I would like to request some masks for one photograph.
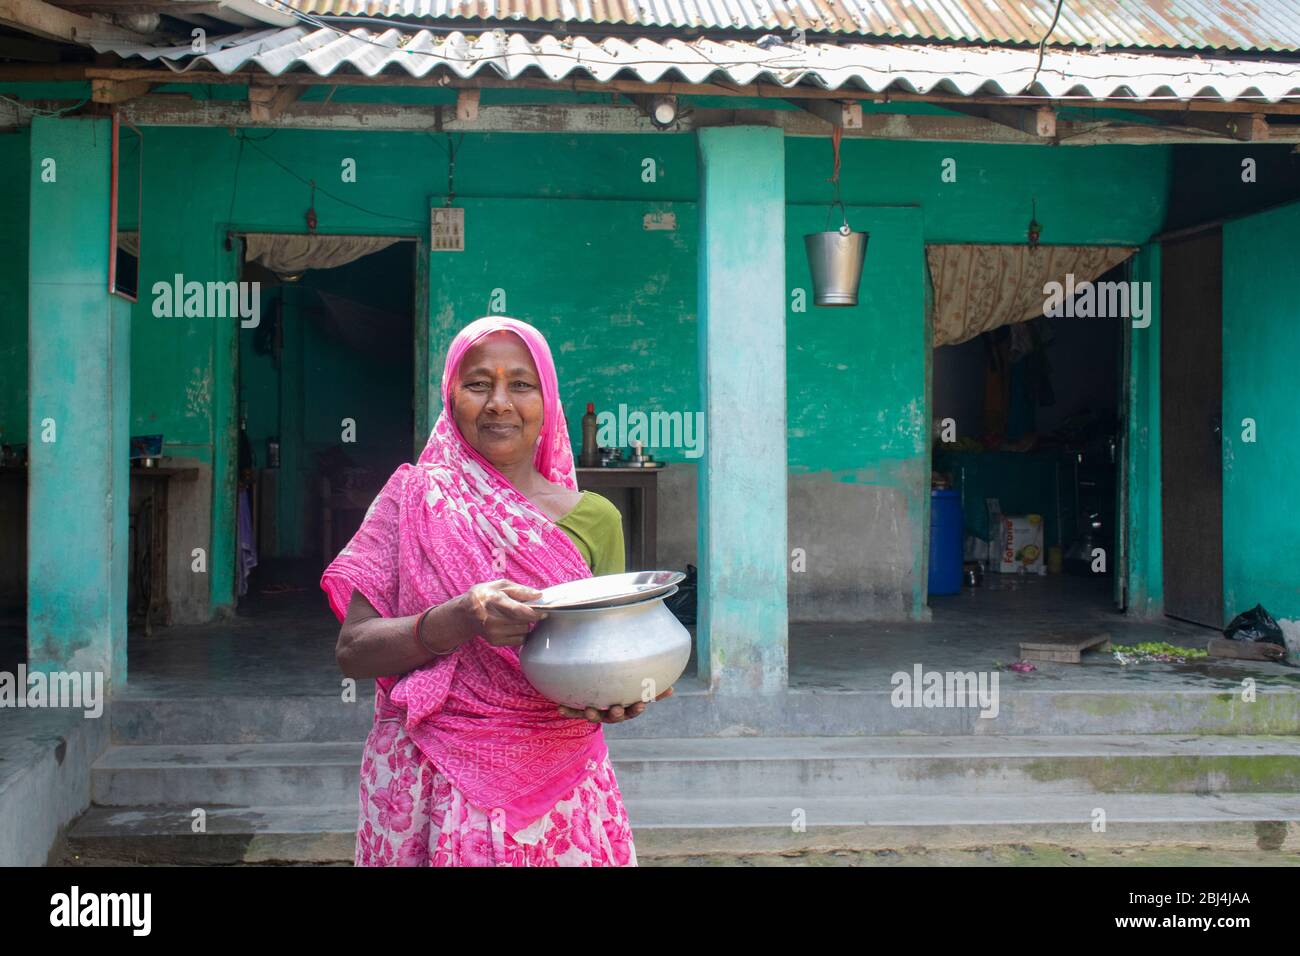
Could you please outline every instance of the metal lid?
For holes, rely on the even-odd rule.
[[[663,570],[604,575],[567,582],[544,589],[541,598],[526,603],[533,607],[548,609],[568,609],[609,607],[634,603],[665,594],[686,578],[685,572]]]

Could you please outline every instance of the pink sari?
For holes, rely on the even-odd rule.
[[[565,717],[523,677],[516,648],[494,647],[477,636],[452,652],[402,676],[377,679],[376,721],[363,756],[357,856],[358,865],[489,863],[635,863],[635,853],[600,725]],[[591,575],[574,542],[464,440],[448,411],[464,353],[486,334],[503,328],[519,335],[530,350],[540,377],[545,415],[533,463],[546,479],[576,491],[574,463],[549,346],[535,327],[514,319],[495,315],[475,320],[456,336],[447,354],[442,384],[443,409],[417,464],[400,466],[376,498],[355,536],[323,573],[321,584],[341,621],[355,589],[385,617],[413,615],[456,596],[483,581],[506,578],[538,588]]]

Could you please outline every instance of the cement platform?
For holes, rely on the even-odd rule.
[[[789,691],[778,695],[710,693],[691,668],[668,698],[635,720],[605,729],[643,857],[993,845],[1007,842],[1116,848],[1173,844],[1296,853],[1300,827],[1300,670],[1273,663],[1221,662],[1120,665],[1105,653],[1076,664],[1041,664],[1029,675],[996,668],[1017,660],[1019,641],[1064,632],[1108,631],[1116,644],[1160,641],[1201,648],[1218,632],[1172,621],[1136,622],[1109,609],[1107,580],[995,578],[983,589],[933,601],[932,623],[791,624]],[[360,681],[355,703],[344,702],[333,654],[338,627],[317,591],[258,596],[239,617],[203,626],[131,635],[129,686],[112,701],[108,747],[80,777],[95,805],[70,828],[66,847],[89,856],[174,862],[339,861],[351,859],[360,746],[371,724],[372,686]],[[983,719],[974,707],[895,707],[893,674],[926,671],[972,671],[998,677],[998,716]],[[0,751],[35,753],[15,720],[6,721]],[[190,811],[199,805],[209,810],[209,833],[192,834]],[[1241,697],[1246,677],[1257,685],[1254,702]],[[1092,829],[1097,809],[1108,815],[1105,831]],[[807,820],[804,829],[790,826],[794,813]]]
[[[1019,659],[1018,642],[1054,633],[1108,631],[1119,645],[1158,640],[1203,649],[1217,631],[1171,620],[1135,621],[1109,607],[1109,580],[989,576],[989,586],[933,601],[931,623],[791,624],[789,644],[789,691],[781,695],[711,694],[697,677],[694,658],[670,699],[655,704],[639,719],[607,728],[610,737],[787,736],[930,734],[1300,733],[1300,669],[1275,663],[1228,661],[1119,665],[1110,654],[1088,654],[1081,664],[1040,664],[1033,674],[998,670],[1000,704],[997,718],[980,718],[975,709],[893,707],[894,673],[922,670],[987,672]],[[356,708],[337,707],[342,679],[333,660],[338,627],[318,591],[258,597],[247,615],[201,627],[158,629],[152,638],[131,635],[129,686],[114,702],[114,741],[125,743],[226,743],[298,739],[322,741],[363,740],[370,724],[371,682],[359,684]],[[1257,682],[1257,700],[1249,705],[1239,699],[1245,677]]]

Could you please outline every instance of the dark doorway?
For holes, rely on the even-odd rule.
[[[355,532],[375,496],[400,463],[411,461],[411,437],[414,431],[414,305],[416,241],[401,241],[344,265],[285,275],[246,262],[243,278],[262,282],[262,320],[257,328],[241,329],[239,367],[241,441],[237,592],[241,613],[256,614],[294,606],[298,595],[312,607],[320,603],[319,574]]]
[[[931,561],[935,561],[934,531],[947,495],[950,514],[955,490],[960,513],[963,575],[959,592],[934,590],[940,576],[931,574],[928,601],[937,621],[975,621],[1021,606],[1029,616],[1051,607],[1051,628],[1089,627],[1114,612],[1113,581],[1117,528],[1123,516],[1116,508],[1118,414],[1124,317],[1044,316],[997,328],[961,343],[933,349],[931,406],[936,428],[932,458]],[[1095,280],[1107,283],[1126,280],[1126,266],[1122,263]]]
[[[1161,447],[1164,603],[1166,615],[1217,628],[1224,625],[1223,582],[1221,419],[1222,407],[1222,236],[1217,229],[1162,245],[1161,365]]]

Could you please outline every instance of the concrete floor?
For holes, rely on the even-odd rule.
[[[984,670],[1019,660],[1018,642],[1054,634],[1109,632],[1116,644],[1162,641],[1202,649],[1218,631],[1168,619],[1141,622],[1115,611],[1110,600],[1111,579],[988,575],[983,586],[954,596],[931,598],[931,622],[791,623],[789,645],[790,688],[801,691],[888,691],[891,675],[920,663],[928,670]],[[129,637],[129,681],[124,697],[239,695],[243,696],[337,694],[340,680],[333,656],[338,627],[319,589],[307,587],[302,590],[250,595],[236,616],[206,625],[155,629],[152,638],[134,630]],[[1217,660],[1203,663],[1119,665],[1110,654],[1088,654],[1081,665],[1041,664],[1029,675],[1003,670],[1003,687],[1065,691],[1236,687],[1246,675],[1265,683],[1300,688],[1300,669],[1279,664]],[[0,669],[11,670],[23,656],[21,622],[10,615],[0,622]],[[704,693],[693,660],[677,687],[678,693]]]
[[[1220,632],[1167,618],[1151,621],[1136,620],[1116,610],[1111,599],[1112,579],[1104,577],[992,575],[985,576],[985,584],[954,596],[931,598],[932,622],[924,623],[791,624],[790,629],[790,686],[803,690],[878,690],[889,687],[890,675],[920,663],[928,670],[985,670],[1020,659],[1019,642],[1057,635],[1110,633],[1113,643],[1127,645],[1156,641],[1203,649]],[[1171,689],[1239,686],[1243,677],[1300,687],[1300,670],[1279,664],[1215,660],[1206,663],[1119,665],[1110,654],[1088,653],[1081,664],[1040,663],[1033,673],[1002,672],[1003,688],[1022,687],[1046,690],[1107,690],[1154,684]]]

